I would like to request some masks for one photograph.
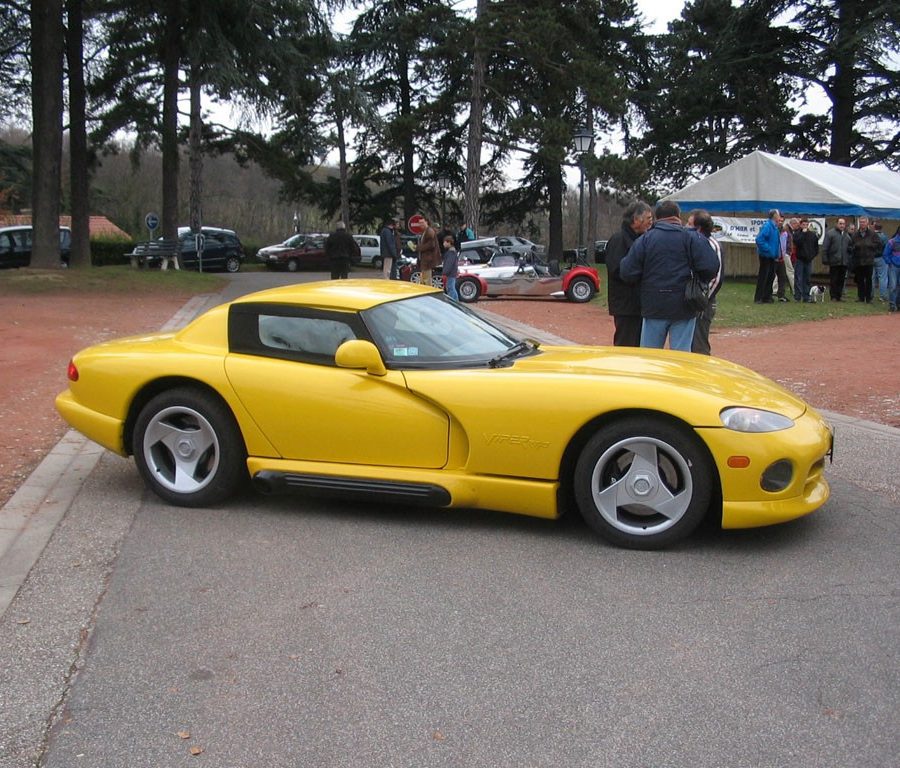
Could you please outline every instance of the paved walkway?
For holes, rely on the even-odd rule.
[[[0,618],[10,605],[62,519],[105,451],[72,429],[52,450],[0,512]],[[836,457],[828,472],[900,504],[900,473],[887,471],[890,462],[872,461],[873,456],[900,456],[900,430],[826,411],[825,416],[836,429]],[[261,273],[242,283],[232,282],[222,294],[196,296],[189,301],[160,330],[180,328],[198,314],[217,304],[241,294],[271,284],[271,278],[265,279],[266,273]],[[568,340],[484,310],[478,311],[516,334],[550,344],[571,344]]]

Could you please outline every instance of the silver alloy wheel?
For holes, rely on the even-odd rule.
[[[290,259],[287,264],[287,268],[289,272],[295,272],[299,270],[299,265],[296,259]]]
[[[589,301],[593,295],[593,287],[587,278],[576,278],[571,284],[569,288],[571,301],[582,303]]]
[[[225,266],[227,273],[236,273],[240,271],[241,263],[240,259],[236,256],[230,256],[226,258]]]
[[[634,536],[656,535],[675,526],[687,512],[693,496],[693,484],[689,464],[680,452],[664,441],[647,436],[623,438],[605,450],[595,464],[591,478],[593,502],[601,516],[615,529]]]
[[[219,439],[211,423],[197,410],[184,406],[172,406],[164,409],[155,414],[145,430],[143,438],[143,457],[154,478],[163,488],[178,494],[191,494],[203,489],[215,478],[221,454]]]
[[[470,279],[465,279],[458,282],[457,286],[457,290],[460,300],[467,303],[473,302],[478,299],[480,291],[477,281]]]

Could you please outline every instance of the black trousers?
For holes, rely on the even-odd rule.
[[[857,285],[858,297],[860,301],[871,302],[873,297],[873,265],[857,266],[854,272],[854,278]]]
[[[842,299],[847,270],[846,266],[840,265],[830,265],[829,270],[830,294],[831,300],[840,300]]]
[[[642,317],[639,315],[613,315],[615,329],[613,342],[614,346],[621,346],[640,347],[640,343],[642,327]]]
[[[331,280],[342,279],[348,279],[349,269],[349,261],[345,260],[331,260]]]
[[[775,276],[775,260],[770,258],[759,256],[759,270],[756,289],[754,299],[755,302],[771,302],[773,283]]]

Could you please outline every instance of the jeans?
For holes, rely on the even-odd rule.
[[[874,274],[878,284],[879,293],[882,300],[887,301],[889,293],[888,286],[888,266],[881,256],[875,258],[874,263]]]
[[[459,298],[456,285],[457,283],[457,277],[447,277],[445,280],[445,293],[453,300],[458,302]]]
[[[663,349],[668,335],[670,349],[687,352],[691,352],[696,322],[696,316],[685,320],[643,318],[641,337],[641,347]]]
[[[811,262],[805,262],[798,259],[795,268],[795,277],[796,295],[800,301],[810,301],[811,275]]]
[[[886,265],[887,273],[888,291],[890,306],[896,309],[898,305],[898,300],[900,300],[900,265]]]

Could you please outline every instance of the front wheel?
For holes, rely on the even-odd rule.
[[[299,262],[295,259],[290,259],[287,263],[287,270],[290,272],[297,272],[299,268]]]
[[[480,295],[480,286],[477,280],[472,278],[460,278],[457,283],[457,290],[460,301],[466,303],[476,302]]]
[[[132,447],[138,469],[151,490],[167,502],[180,506],[201,507],[220,503],[233,494],[246,476],[246,452],[242,436],[229,409],[212,394],[193,388],[177,388],[159,394],[144,406],[135,423]]]
[[[227,256],[225,263],[225,268],[228,273],[236,273],[240,271],[241,266],[241,262],[239,257],[235,256]]]
[[[574,490],[579,509],[586,522],[598,533],[612,543],[634,549],[659,549],[686,537],[695,529],[707,512],[715,479],[714,467],[700,440],[689,430],[652,417],[624,419],[601,428],[587,443],[577,462],[574,477]]]
[[[566,292],[567,298],[571,301],[577,303],[585,303],[590,301],[593,297],[595,290],[593,283],[587,277],[576,277],[571,282]]]

